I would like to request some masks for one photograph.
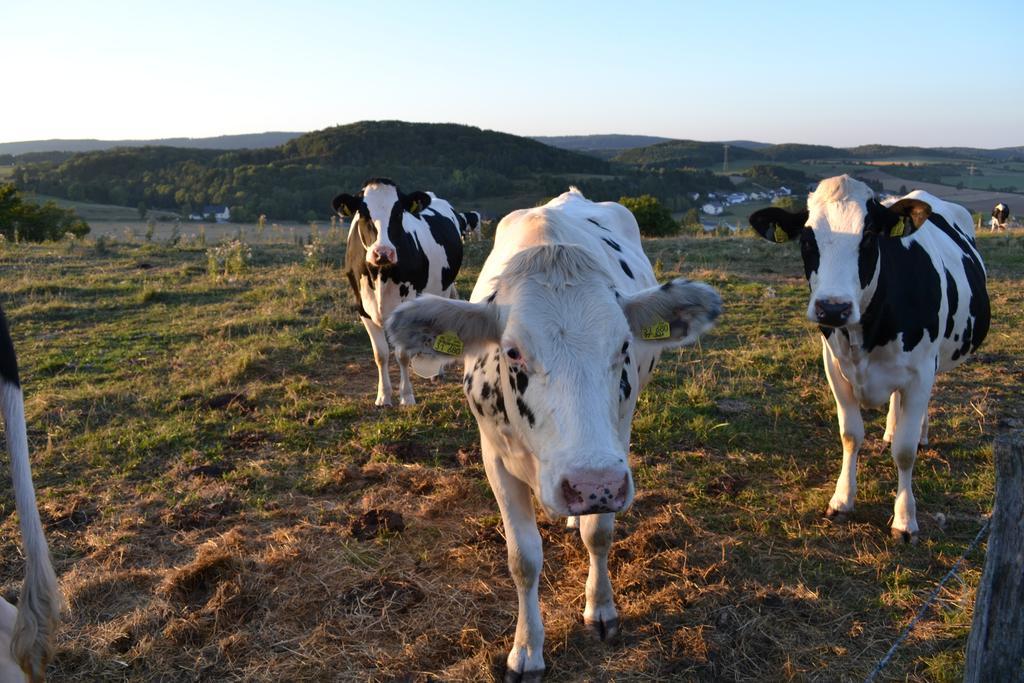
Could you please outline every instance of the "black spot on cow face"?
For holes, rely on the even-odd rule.
[[[632,272],[628,265],[624,260],[620,259],[619,263],[623,271],[629,278],[633,279],[634,277]]]
[[[627,371],[624,367],[620,376],[620,401],[628,400],[631,394],[631,386]]]
[[[621,247],[618,243],[613,240],[608,238],[602,237],[601,239],[613,249],[618,252],[622,251]]]
[[[519,369],[516,373],[516,390],[521,394],[525,393],[529,383],[529,378],[527,373]]]
[[[409,293],[409,287],[405,284],[401,284],[399,287],[399,291],[400,297],[404,299],[404,298],[408,297]]]
[[[492,393],[492,389],[490,383],[484,381],[481,386],[480,394],[482,399],[489,399]]]
[[[523,418],[527,420],[530,427],[534,427],[535,423],[535,417],[532,411],[524,401],[522,397],[517,397],[516,402],[519,413]]]
[[[801,256],[803,261],[805,273],[805,276],[809,281],[812,274],[817,272],[820,264],[820,254],[816,238],[812,229],[808,228],[804,228],[800,234],[800,242]]]

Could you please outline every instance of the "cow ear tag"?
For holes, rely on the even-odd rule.
[[[774,241],[777,243],[783,243],[789,240],[789,236],[780,226],[776,225],[774,229]]]
[[[414,200],[410,203],[409,212],[415,215],[419,213],[420,209],[419,202]]]
[[[667,321],[661,320],[651,325],[642,327],[641,332],[641,337],[645,340],[658,340],[670,338],[670,326]]]
[[[456,333],[450,331],[446,331],[435,338],[433,345],[434,350],[445,355],[456,356],[462,355],[464,347],[463,343]]]
[[[901,218],[897,224],[890,230],[890,237],[894,237],[896,238],[903,237],[905,233],[905,224],[906,218]]]

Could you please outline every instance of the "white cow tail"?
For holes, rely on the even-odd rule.
[[[32,681],[43,681],[46,664],[52,657],[54,646],[54,636],[59,623],[62,602],[37,507],[31,474],[22,391],[19,385],[0,379],[0,391],[16,506],[26,561],[25,576],[17,607],[17,617],[12,636],[11,655]]]

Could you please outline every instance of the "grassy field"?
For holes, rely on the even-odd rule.
[[[229,278],[209,276],[205,250],[151,245],[81,242],[75,244],[7,245],[0,251],[2,298],[20,358],[39,503],[69,611],[51,671],[53,681],[483,681],[498,670],[513,636],[516,608],[498,513],[479,462],[478,436],[456,380],[416,383],[417,407],[375,409],[375,376],[369,346],[338,268],[342,246],[329,244],[323,263],[310,263],[293,244],[255,245],[248,269]],[[549,676],[552,681],[777,680],[863,680],[978,530],[992,497],[991,441],[1001,422],[1024,418],[1020,388],[1024,373],[1024,235],[979,239],[991,273],[993,328],[978,358],[940,380],[931,410],[931,444],[920,452],[915,477],[922,542],[910,548],[891,543],[887,529],[897,475],[883,444],[884,412],[869,412],[857,512],[848,524],[831,523],[822,516],[842,460],[832,401],[820,364],[818,333],[802,321],[807,295],[796,248],[747,237],[651,240],[645,245],[660,275],[702,278],[720,289],[727,307],[720,324],[697,347],[666,355],[638,405],[631,453],[638,491],[635,507],[620,517],[610,565],[624,632],[607,646],[589,639],[581,622],[587,556],[578,537],[556,521],[541,521],[546,560],[541,585]],[[883,680],[958,681],[983,554],[978,550],[889,666]],[[6,478],[0,491],[3,548],[0,587],[13,599],[22,569],[12,494]],[[459,288],[468,293],[488,245],[471,244]],[[399,513],[405,530],[373,533],[371,509]]]

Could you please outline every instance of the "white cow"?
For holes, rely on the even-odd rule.
[[[613,537],[614,513],[630,506],[635,491],[627,459],[632,418],[639,390],[644,387],[663,348],[690,343],[711,326],[721,309],[720,296],[705,284],[678,279],[659,286],[641,244],[637,223],[629,210],[616,203],[592,203],[574,188],[541,207],[509,213],[497,227],[495,243],[468,302],[425,296],[399,306],[386,323],[391,341],[406,354],[438,358],[442,351],[464,359],[464,391],[478,423],[484,467],[504,520],[510,570],[518,590],[519,616],[513,648],[507,657],[508,677],[514,680],[539,678],[543,670],[543,628],[538,597],[538,583],[543,557],[530,491],[550,517],[570,517],[570,526],[578,525],[591,559],[583,619],[603,640],[616,632],[618,621],[606,562]]]
[[[826,513],[829,517],[853,512],[856,489],[857,455],[865,435],[860,408],[890,403],[884,440],[892,442],[892,454],[898,470],[898,488],[891,531],[895,539],[914,543],[919,533],[911,479],[918,443],[927,444],[927,410],[936,374],[961,364],[984,341],[991,320],[985,269],[975,243],[972,217],[964,208],[917,190],[884,207],[866,184],[844,175],[823,180],[808,198],[808,210],[792,213],[773,206],[750,215],[750,223],[762,237],[778,243],[799,238],[804,266],[811,292],[806,315],[821,328],[824,369],[835,398],[844,457],[842,469]]]
[[[0,401],[5,423],[7,448],[10,459],[16,509],[18,514],[25,556],[25,577],[16,608],[0,597],[0,683],[10,683],[27,680],[42,681],[46,665],[53,652],[53,637],[58,626],[62,599],[58,589],[36,503],[30,468],[23,400],[15,354],[5,319],[0,309]]]

